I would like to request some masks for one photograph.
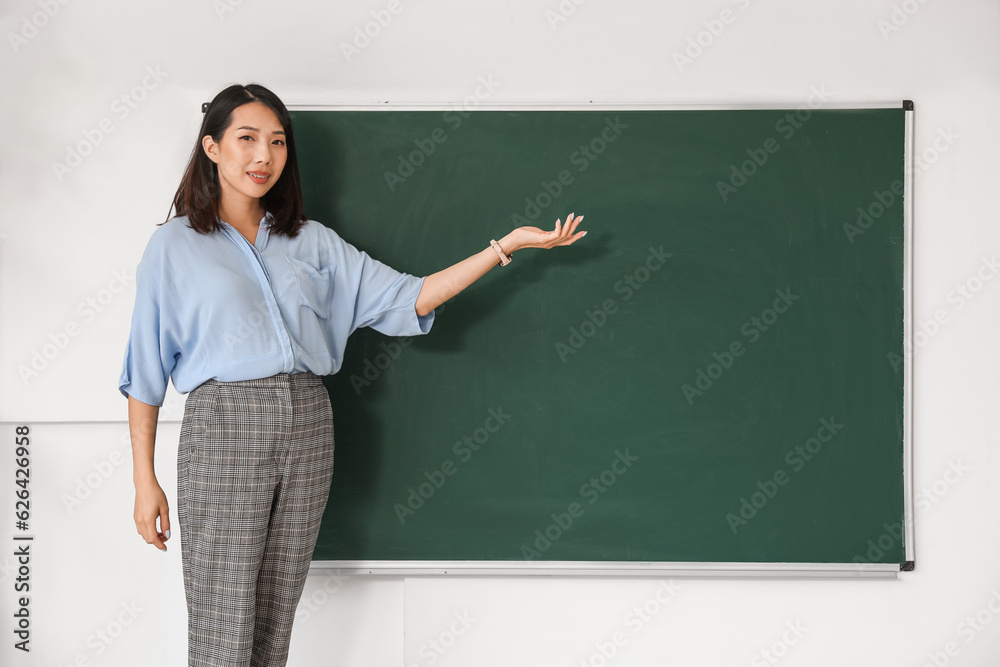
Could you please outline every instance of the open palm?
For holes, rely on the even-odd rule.
[[[566,219],[565,225],[558,218],[553,231],[546,231],[537,227],[529,226],[518,227],[515,231],[517,235],[517,248],[550,248],[558,246],[568,246],[586,235],[586,231],[576,232],[578,226],[584,216],[573,217],[573,212]]]

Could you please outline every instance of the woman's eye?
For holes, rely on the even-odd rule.
[[[277,139],[274,143],[278,145],[285,145],[285,143],[283,140]]]
[[[240,136],[239,139],[253,139],[253,137],[249,135],[242,135],[244,136]]]

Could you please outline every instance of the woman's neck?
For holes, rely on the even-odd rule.
[[[219,206],[219,218],[238,229],[256,228],[265,214],[265,208],[259,199],[249,199],[244,202],[221,202]]]

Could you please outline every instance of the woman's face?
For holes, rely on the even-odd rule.
[[[268,192],[278,179],[285,165],[287,154],[284,131],[276,114],[267,106],[257,101],[237,107],[232,114],[232,121],[217,144],[210,135],[203,136],[203,148],[210,159],[217,164],[221,193],[220,208],[226,208],[234,204],[239,205],[241,199],[258,199]]]

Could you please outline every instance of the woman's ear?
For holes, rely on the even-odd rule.
[[[218,144],[213,139],[211,135],[207,134],[202,138],[202,146],[204,151],[211,161],[217,164],[219,159],[218,154]]]

